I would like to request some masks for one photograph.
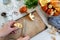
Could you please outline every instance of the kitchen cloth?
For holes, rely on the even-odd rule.
[[[55,27],[55,28],[60,29],[60,15],[58,16],[56,16],[48,17],[48,22]]]

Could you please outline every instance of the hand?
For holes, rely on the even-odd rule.
[[[11,21],[7,22],[6,24],[4,24],[2,29],[0,29],[0,37],[3,37],[7,35],[13,31],[19,28],[13,27],[15,28],[11,28],[12,24],[16,21]]]
[[[29,40],[30,38],[30,37],[26,35],[25,37],[21,37],[18,39],[16,40]]]

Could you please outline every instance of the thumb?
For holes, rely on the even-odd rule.
[[[28,36],[24,36],[26,37],[21,37],[18,39],[16,40],[29,40],[31,38]]]
[[[30,38],[31,37],[27,36],[23,38],[25,40],[29,40]]]
[[[8,23],[10,26],[16,22],[13,20],[9,21]]]
[[[12,28],[11,27],[12,31],[19,29],[16,27]]]
[[[16,40],[23,40],[23,38],[21,37],[18,39]]]

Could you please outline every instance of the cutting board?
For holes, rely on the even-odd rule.
[[[24,36],[26,34],[30,36],[31,37],[32,37],[41,32],[44,30],[45,30],[46,26],[42,20],[41,18],[36,11],[35,11],[31,13],[35,16],[35,20],[34,21],[30,20],[29,15],[28,17],[29,14],[17,20],[16,22],[18,22],[24,25],[24,29],[23,27],[24,32],[23,30]],[[14,32],[16,33],[12,33],[8,35],[5,39],[6,40],[15,40],[20,37],[21,31],[21,29],[19,29]]]

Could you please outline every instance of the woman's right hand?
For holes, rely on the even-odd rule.
[[[30,37],[26,35],[25,37],[21,37],[16,40],[29,40],[30,38]]]

